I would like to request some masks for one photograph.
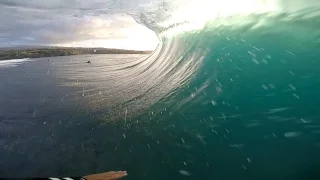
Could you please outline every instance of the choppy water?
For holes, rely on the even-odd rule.
[[[318,103],[320,99],[319,91],[320,79],[319,63],[320,31],[318,10],[315,5],[313,9],[305,8],[296,12],[266,13],[222,17],[208,22],[204,27],[186,31],[177,28],[168,28],[160,33],[161,43],[152,55],[108,55],[63,57],[35,59],[0,64],[0,141],[1,149],[0,174],[4,176],[25,176],[80,175],[111,170],[127,170],[129,174],[128,179],[305,179],[318,179],[320,175],[320,127]],[[91,59],[91,64],[83,63]]]

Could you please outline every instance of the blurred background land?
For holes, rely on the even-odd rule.
[[[152,52],[150,51],[146,51],[126,50],[120,49],[98,48],[85,48],[63,47],[32,47],[22,48],[24,47],[19,48],[15,47],[16,48],[4,48],[0,49],[0,60],[18,59],[27,58],[36,58],[45,57],[64,56],[77,55],[92,54],[147,54]]]

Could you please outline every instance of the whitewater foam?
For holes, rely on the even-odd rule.
[[[21,64],[32,61],[30,58],[24,58],[22,59],[16,59],[6,60],[0,61],[0,69],[3,68],[7,68],[16,67]]]

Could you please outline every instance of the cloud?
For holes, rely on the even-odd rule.
[[[78,44],[82,46],[94,46],[95,39],[99,45],[110,47],[112,43],[122,47],[133,49],[124,44],[126,43],[134,45],[132,41],[141,38],[141,43],[145,43],[145,46],[138,46],[143,49],[153,49],[157,44],[157,37],[152,31],[135,22],[133,18],[126,13],[133,13],[141,7],[135,3],[142,3],[142,0],[129,2],[97,0],[90,1],[84,0],[30,0],[26,1],[16,0],[2,0],[0,3],[0,47],[14,46],[19,45],[68,45],[76,46]]]

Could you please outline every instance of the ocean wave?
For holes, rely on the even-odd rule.
[[[22,59],[17,59],[5,60],[1,60],[0,63],[0,68],[7,68],[16,67],[21,64],[32,61],[30,58],[24,58]]]
[[[91,66],[79,67],[79,64],[69,65],[64,64],[60,66],[58,62],[55,63],[56,68],[59,69],[57,76],[68,80],[60,86],[71,86],[80,90],[76,93],[69,96],[78,96],[82,94],[83,99],[82,106],[88,111],[93,111],[102,113],[103,119],[107,121],[112,121],[122,119],[127,114],[131,116],[135,116],[144,112],[154,104],[164,98],[176,91],[189,82],[190,78],[197,70],[201,63],[202,54],[192,50],[191,44],[187,45],[173,39],[163,37],[159,46],[151,55],[138,55],[135,57],[132,55],[119,55],[119,57],[114,55],[109,60],[108,56],[82,56],[77,58],[77,61],[82,61],[91,60]],[[77,66],[77,71],[73,70],[72,66]],[[185,49],[190,49],[189,53]]]
[[[164,12],[162,16],[151,16],[152,12],[140,15],[139,21],[156,32],[161,40],[160,44],[153,55],[144,60],[156,66],[144,66],[154,72],[153,81],[159,80],[163,77],[176,77],[177,82],[186,82],[175,84],[175,81],[169,81],[158,86],[171,87],[156,99],[159,104],[165,103],[166,107],[173,107],[178,111],[182,106],[193,107],[197,104],[209,104],[231,96],[233,97],[241,92],[238,88],[245,86],[245,82],[237,87],[233,85],[241,82],[241,74],[254,71],[271,72],[276,68],[286,69],[288,73],[297,68],[297,59],[304,59],[302,63],[307,66],[317,62],[313,60],[316,56],[318,47],[320,43],[320,4],[316,1],[309,2],[299,1],[255,1],[249,0],[244,2],[253,3],[250,9],[243,5],[234,8],[232,4],[240,4],[235,1],[227,1],[228,4],[217,1],[211,2],[205,1],[195,2],[195,6],[181,7],[186,11],[177,13],[173,11],[165,12],[160,8],[153,13],[157,14]],[[170,74],[167,68],[174,70],[178,74]],[[230,104],[226,101],[222,102],[226,105]],[[206,8],[198,8],[199,5]],[[158,109],[159,113],[164,109]]]
[[[177,110],[186,106],[190,108],[197,104],[208,104],[217,106],[218,104],[231,105],[228,101],[219,102],[219,98],[234,97],[241,92],[238,88],[246,89],[246,83],[241,81],[243,74],[249,73],[255,70],[267,73],[266,71],[273,71],[274,65],[266,66],[266,65],[284,61],[289,64],[285,67],[280,63],[277,68],[286,69],[291,72],[296,68],[294,64],[288,63],[296,58],[316,52],[316,48],[319,44],[319,25],[318,16],[308,16],[314,14],[314,10],[306,9],[300,9],[292,13],[284,13],[284,11],[260,11],[255,11],[245,14],[234,14],[213,18],[207,18],[205,24],[193,24],[186,19],[182,23],[176,22],[167,27],[161,26],[161,18],[158,22],[154,17],[147,14],[141,16],[140,22],[158,33],[160,43],[154,52],[147,56],[133,58],[121,56],[127,60],[110,60],[106,57],[86,57],[93,62],[99,63],[96,58],[100,58],[106,63],[79,70],[88,77],[80,75],[69,69],[61,69],[58,75],[69,79],[68,86],[78,87],[85,98],[84,103],[87,110],[98,111],[105,115],[103,119],[109,121],[123,119],[126,115],[133,117],[143,113],[158,103]],[[94,76],[97,81],[90,81]],[[252,97],[256,99],[265,97]]]

